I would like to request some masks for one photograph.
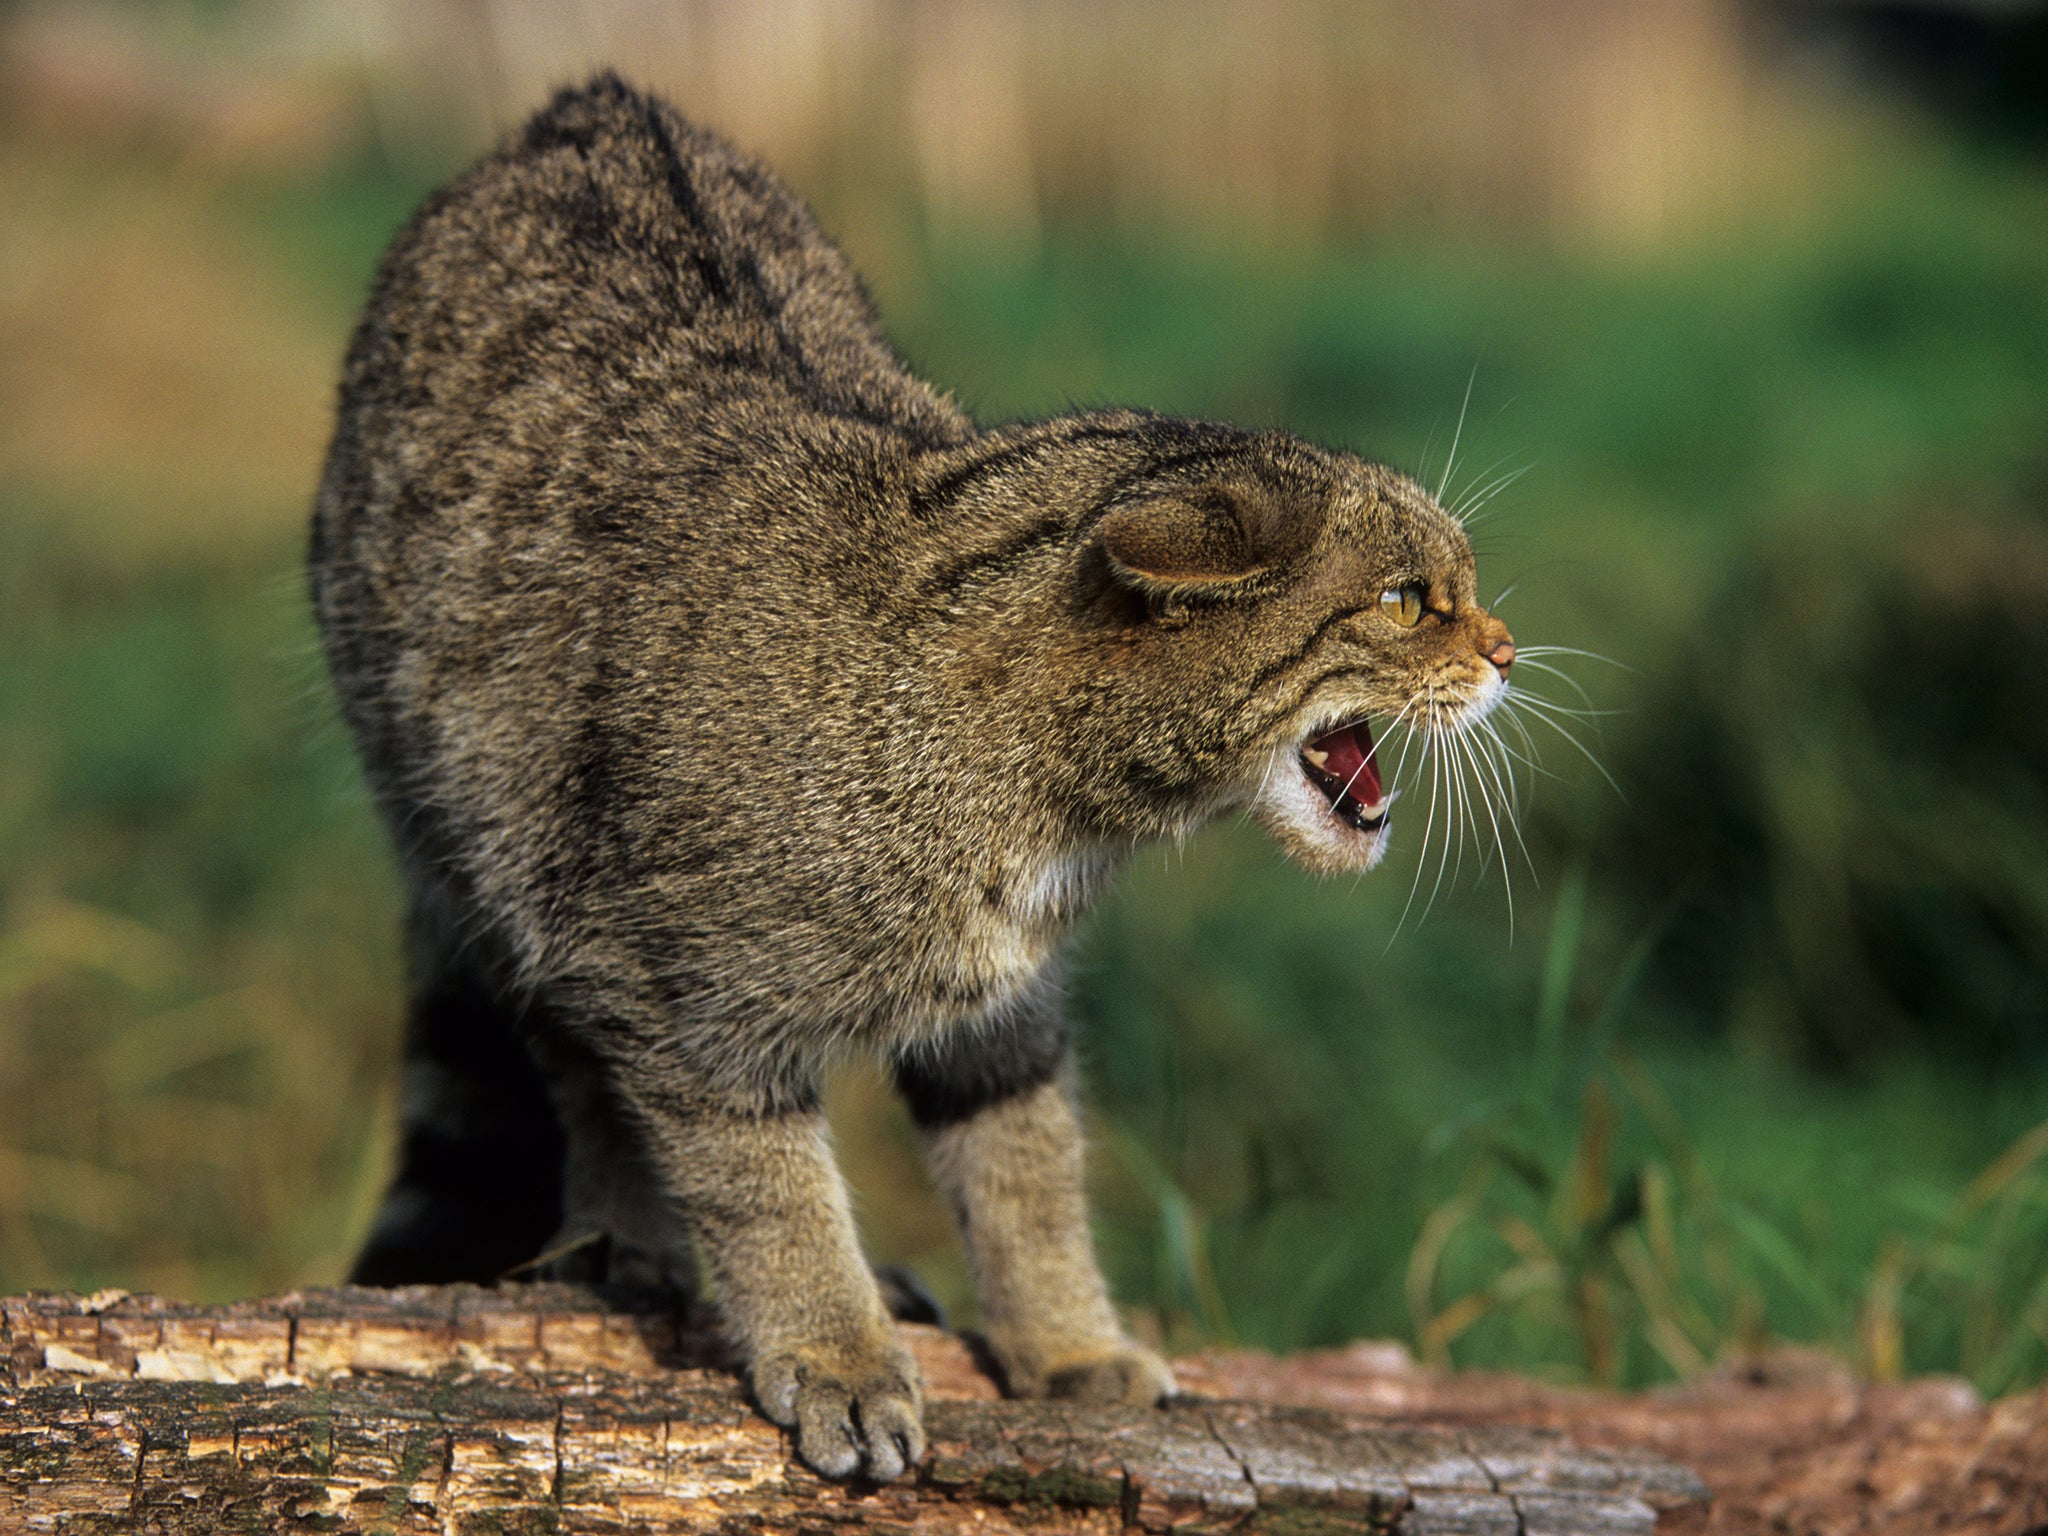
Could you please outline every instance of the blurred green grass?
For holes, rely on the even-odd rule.
[[[2048,1375],[2048,1165],[2029,1132],[2048,1116],[2048,914],[2032,897],[2048,861],[2036,688],[1983,691],[1967,715],[1924,728],[1952,667],[1952,602],[1866,612],[1885,593],[1940,589],[1942,551],[2041,527],[2048,476],[2048,196],[2038,168],[1895,144],[1827,200],[1660,256],[1623,258],[1474,240],[1289,251],[1057,228],[1028,250],[904,224],[870,229],[852,250],[906,352],[987,418],[1114,400],[1290,427],[1438,477],[1469,385],[1454,488],[1528,466],[1476,527],[1487,589],[1509,586],[1517,640],[1593,648],[1627,664],[1576,669],[1607,716],[1591,744],[1623,793],[1556,741],[1534,791],[1511,937],[1499,870],[1477,870],[1404,923],[1415,826],[1387,870],[1357,884],[1315,884],[1237,825],[1143,856],[1077,946],[1071,985],[1096,1122],[1103,1246],[1120,1292],[1166,1340],[1289,1348],[1394,1334],[1450,1359],[1623,1381],[1655,1380],[1779,1338],[1823,1341],[1875,1372],[1960,1368],[1994,1391]],[[304,506],[272,492],[244,519],[166,537],[130,474],[65,479],[16,456],[0,496],[0,1288],[128,1284],[212,1297],[338,1278],[387,1167],[400,988],[390,862],[326,697],[296,577]],[[192,225],[245,254],[304,353],[335,358],[377,251],[427,180],[367,156],[315,177],[246,176],[192,193]],[[956,1301],[965,1284],[928,1199],[906,1195],[908,1128],[858,1081],[839,1095],[844,1145],[877,1256],[914,1262]],[[1800,839],[1817,822],[1845,829],[1834,850],[1883,845],[1929,801],[1997,831],[2006,872],[1905,863],[1831,881]],[[1972,998],[1980,951],[1937,943],[1906,996],[1851,944],[1874,889],[1914,932],[1993,934],[2007,981],[1993,1005]],[[2017,562],[2003,628],[1969,630],[2013,672],[2038,660],[2048,582]],[[87,160],[58,173],[81,202],[119,171]],[[1784,791],[1786,751],[1825,742],[1818,771]],[[1816,998],[1889,998],[1868,1030]],[[1907,719],[1887,718],[1893,676],[1926,673]],[[1826,920],[1787,922],[1785,869],[1800,900]]]

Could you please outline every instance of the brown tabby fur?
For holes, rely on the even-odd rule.
[[[1386,834],[1340,824],[1294,760],[1310,734],[1424,699],[1438,724],[1483,712],[1500,690],[1506,632],[1477,605],[1462,531],[1417,485],[1387,470],[1285,437],[1116,410],[983,431],[896,358],[841,256],[765,169],[609,75],[561,96],[499,151],[428,201],[387,253],[349,356],[311,544],[312,589],[334,676],[413,893],[415,1123],[405,1169],[360,1272],[368,1279],[436,1278],[431,1206],[497,1267],[531,1256],[559,1213],[558,1241],[601,1235],[677,1274],[693,1250],[744,1353],[758,1400],[822,1472],[894,1477],[922,1452],[918,1383],[862,1259],[816,1101],[818,1076],[836,1052],[868,1050],[894,1063],[971,1256],[991,1347],[1014,1392],[1150,1403],[1173,1387],[1163,1362],[1121,1335],[1090,1248],[1057,963],[1062,938],[1135,846],[1248,807],[1310,868],[1352,870],[1376,861]],[[1429,612],[1405,629],[1379,611],[1382,591],[1420,584]],[[474,1072],[454,1057],[522,1037],[540,1065],[537,1087],[514,1046]]]

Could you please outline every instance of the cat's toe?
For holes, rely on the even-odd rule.
[[[1178,1389],[1168,1366],[1160,1356],[1140,1346],[1126,1342],[1097,1354],[1058,1364],[1046,1374],[1046,1396],[1092,1404],[1156,1405]]]
[[[879,1483],[899,1478],[924,1455],[925,1440],[921,1422],[921,1393],[915,1369],[906,1352],[890,1351],[878,1359],[858,1360],[835,1358],[836,1350],[795,1351],[760,1363],[754,1373],[757,1398],[768,1417],[794,1430],[798,1457],[822,1476],[841,1480],[861,1472]]]

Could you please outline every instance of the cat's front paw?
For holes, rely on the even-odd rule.
[[[757,1399],[769,1419],[794,1430],[799,1458],[823,1476],[841,1479],[862,1471],[877,1482],[893,1481],[922,1458],[926,1444],[921,1422],[921,1388],[916,1366],[907,1350],[892,1341],[886,1348],[866,1349],[813,1345],[765,1356],[756,1362],[751,1375]]]
[[[1121,1340],[1098,1348],[1056,1356],[1035,1371],[1011,1373],[1011,1390],[1022,1396],[1046,1397],[1095,1404],[1154,1406],[1178,1390],[1167,1363],[1157,1354],[1128,1340]]]

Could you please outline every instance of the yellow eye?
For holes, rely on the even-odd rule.
[[[1423,613],[1423,592],[1420,586],[1411,584],[1382,592],[1379,602],[1382,613],[1392,621],[1403,627],[1412,627],[1418,623]]]

